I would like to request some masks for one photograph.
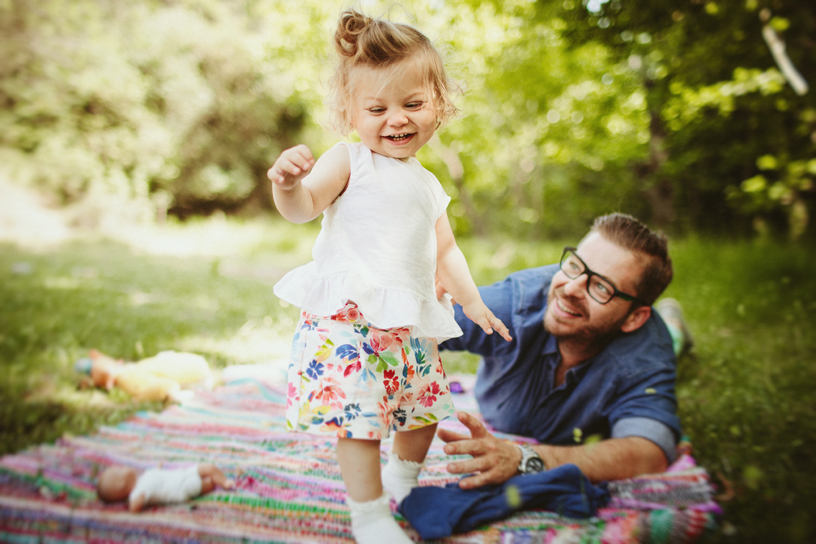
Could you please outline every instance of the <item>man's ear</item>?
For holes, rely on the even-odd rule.
[[[651,315],[651,306],[640,306],[632,312],[625,320],[621,327],[621,332],[628,333],[635,331],[645,324]]]

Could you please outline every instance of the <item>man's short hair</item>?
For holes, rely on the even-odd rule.
[[[673,276],[672,262],[668,253],[666,236],[661,232],[655,232],[651,230],[643,223],[630,215],[619,213],[613,213],[596,218],[590,231],[599,233],[606,239],[621,247],[648,257],[637,288],[637,297],[649,305],[654,303],[670,283]]]

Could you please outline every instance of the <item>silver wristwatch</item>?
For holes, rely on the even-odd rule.
[[[540,456],[527,444],[517,444],[521,451],[522,457],[518,467],[519,474],[529,474],[541,472],[546,470],[546,465]]]

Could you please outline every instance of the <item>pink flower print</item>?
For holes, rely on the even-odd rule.
[[[362,366],[360,360],[356,359],[354,362],[347,365],[343,373],[344,377],[348,377],[350,374],[360,372]]]
[[[323,405],[329,406],[335,409],[341,409],[342,407],[341,399],[347,398],[341,388],[337,385],[332,384],[328,384],[312,392],[309,399],[311,401],[322,401]]]
[[[399,388],[399,380],[394,370],[386,370],[383,374],[383,383],[385,387],[386,391],[389,396],[393,395]]]
[[[442,393],[439,386],[435,381],[423,387],[420,391],[417,399],[422,406],[431,407],[437,400],[437,396]]]
[[[446,377],[442,363],[441,358],[437,358],[437,363],[435,368],[435,372],[441,375]]]
[[[386,350],[394,343],[394,337],[389,333],[372,329],[371,333],[370,344],[372,348],[377,356],[381,352]]]
[[[386,428],[389,426],[392,413],[396,407],[396,404],[393,405],[388,402],[388,397],[383,397],[382,401],[378,402],[377,410],[377,414],[380,425],[382,428]]]
[[[288,383],[287,400],[287,407],[290,407],[294,402],[299,401],[298,387],[297,387],[292,383]]]
[[[392,333],[397,341],[402,345],[406,343],[410,339],[411,335],[411,329],[403,327],[396,329],[391,329]]]

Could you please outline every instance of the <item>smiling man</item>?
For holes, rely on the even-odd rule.
[[[480,288],[482,298],[495,315],[510,327],[511,343],[470,324],[457,307],[457,319],[465,334],[442,344],[441,349],[469,351],[481,355],[475,394],[487,423],[499,431],[530,437],[540,444],[521,447],[494,437],[474,416],[460,412],[456,416],[471,431],[469,435],[438,429],[447,454],[471,455],[469,459],[449,463],[448,470],[456,474],[472,474],[459,482],[462,489],[503,482],[520,473],[537,472],[572,462],[592,481],[610,480],[663,471],[673,459],[680,428],[675,399],[676,360],[669,331],[651,306],[672,280],[672,268],[664,235],[655,233],[633,217],[617,213],[598,218],[577,248],[565,247],[560,264],[521,271],[494,285]]]

